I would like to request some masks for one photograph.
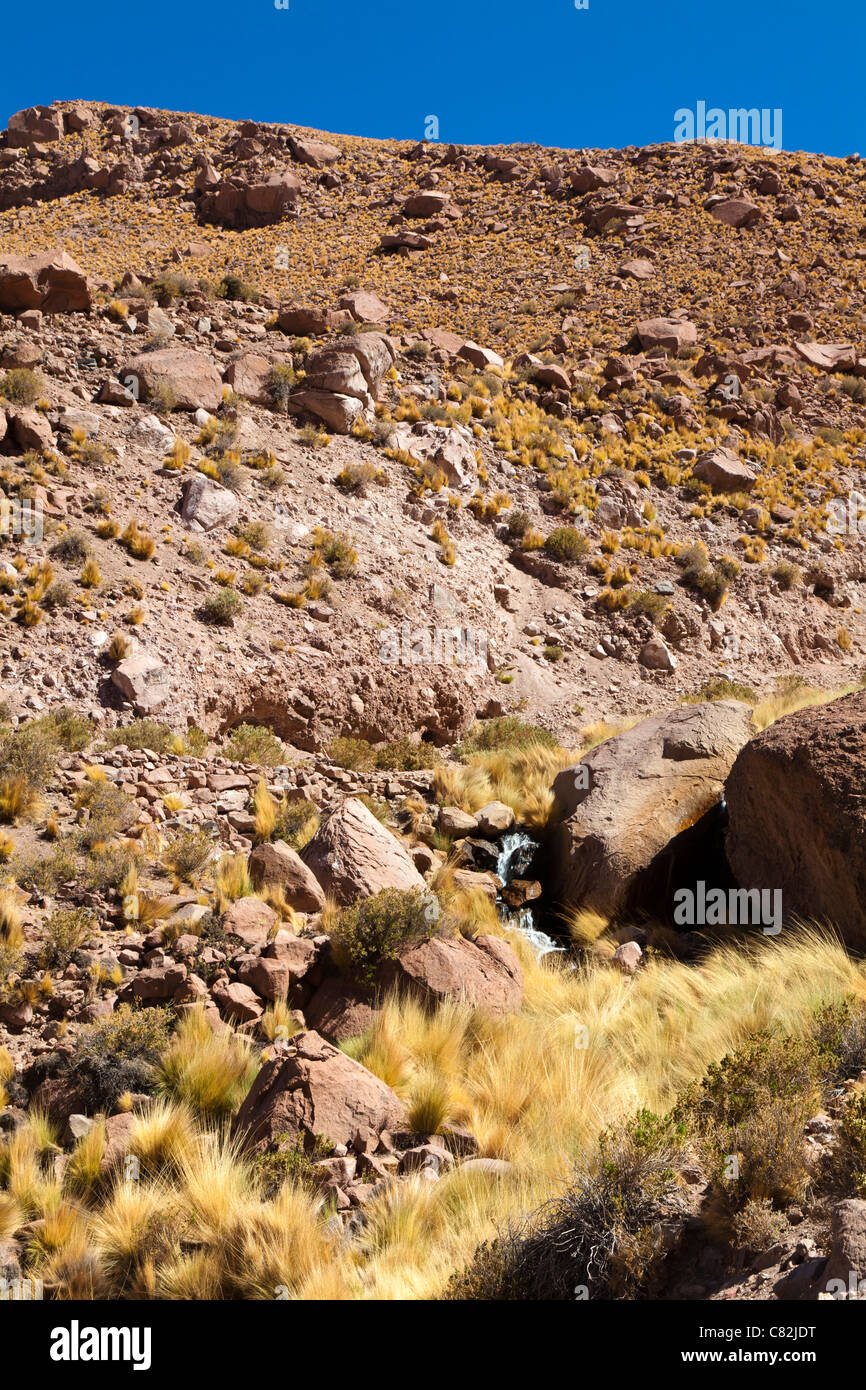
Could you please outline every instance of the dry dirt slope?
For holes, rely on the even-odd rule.
[[[98,586],[81,589],[79,555],[50,562],[73,596],[22,631],[21,583],[9,575],[3,674],[14,700],[117,704],[104,647],[118,628],[165,668],[165,709],[217,732],[244,717],[270,720],[301,748],[322,748],[337,734],[453,740],[480,709],[521,708],[569,740],[590,717],[658,708],[722,676],[759,689],[792,672],[832,685],[858,668],[862,637],[860,535],[827,534],[828,509],[857,489],[864,460],[862,163],[743,147],[667,146],[606,152],[413,146],[166,112],[66,102],[13,116],[0,157],[0,244],[4,256],[64,248],[91,280],[90,312],[3,318],[3,367],[40,373],[36,428],[7,408],[5,491],[49,491],[47,540],[24,554],[31,566],[67,531],[82,533],[101,570]],[[299,428],[316,415],[279,413],[266,379],[270,363],[283,363],[298,397],[310,382],[356,390],[322,345],[338,352],[353,322],[387,330],[394,360],[365,397],[361,418],[317,397],[332,434]],[[216,426],[164,401],[125,402],[116,377],[140,353],[169,348],[210,360],[235,394],[221,405],[211,383],[195,385]],[[381,659],[384,639],[408,622],[410,634],[466,626],[487,656],[485,672],[436,661],[394,666]],[[175,512],[182,487],[201,463],[234,492],[221,524],[193,539]],[[358,557],[319,590],[308,583],[317,526],[352,543]],[[121,532],[135,518],[156,541],[153,557],[139,560],[97,530],[107,505]],[[230,628],[202,623],[203,602],[228,584],[244,595]],[[570,552],[545,537],[576,522],[590,543]],[[231,531],[261,522],[269,528],[263,556]],[[172,472],[162,466],[176,437],[182,451]]]

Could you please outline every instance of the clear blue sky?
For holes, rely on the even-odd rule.
[[[866,153],[866,0],[589,0],[588,10],[576,10],[574,0],[294,0],[282,11],[270,0],[136,0],[80,0],[7,5],[2,25],[6,55],[0,89],[0,123],[18,108],[72,97],[232,117],[291,122],[330,131],[406,139],[423,138],[425,117],[438,116],[441,141],[484,144],[530,141],[562,147],[611,147],[672,140],[675,111],[705,101],[708,107],[783,109],[783,147],[835,154]]]

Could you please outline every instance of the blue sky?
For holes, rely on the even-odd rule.
[[[152,0],[136,4],[44,1],[37,7],[10,5],[2,23],[8,62],[0,89],[0,122],[22,107],[73,97],[231,117],[286,121],[330,131],[405,139],[423,138],[426,117],[437,116],[441,141],[482,144],[528,141],[563,147],[609,147],[671,140],[678,107],[782,108],[784,147],[839,155],[866,150],[866,0],[591,0],[584,11],[568,0],[293,0],[281,11],[272,0]]]

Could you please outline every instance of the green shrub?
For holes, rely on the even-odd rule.
[[[202,605],[201,614],[203,620],[210,625],[229,627],[233,626],[234,620],[243,609],[243,601],[238,593],[230,588],[223,588],[219,592],[209,596]]]
[[[225,756],[234,762],[249,763],[270,767],[283,766],[287,760],[285,747],[279,738],[267,726],[242,723],[233,729],[224,749]]]
[[[47,937],[41,949],[39,959],[42,969],[64,969],[70,962],[74,954],[90,936],[94,935],[95,925],[95,915],[82,907],[75,909],[62,909],[54,912],[46,923]]]
[[[429,939],[434,933],[438,916],[438,905],[432,894],[418,890],[385,889],[359,903],[341,910],[331,933],[332,948],[338,965],[355,979],[369,985],[373,983],[377,968],[382,961],[395,958],[401,947],[411,941]]]
[[[580,1288],[588,1298],[627,1298],[648,1292],[667,1252],[660,1221],[677,1212],[681,1195],[675,1168],[683,1156],[684,1127],[641,1110],[633,1121],[601,1135],[595,1152],[581,1162],[563,1195],[548,1202],[520,1226],[511,1228],[478,1249],[468,1268],[450,1280],[445,1297],[453,1300],[514,1301],[573,1301]]]
[[[12,368],[0,378],[0,398],[19,406],[30,406],[44,394],[44,382],[39,374],[27,368]]]
[[[586,535],[575,527],[564,527],[555,529],[549,533],[544,542],[544,548],[551,557],[563,563],[576,563],[585,557],[590,548],[590,543]]]
[[[155,1087],[157,1062],[170,1040],[173,1018],[170,1008],[154,1006],[136,1010],[123,1003],[110,1016],[84,1028],[79,1036],[76,1051],[70,1063],[71,1072],[82,1090],[88,1111],[110,1111],[124,1092],[151,1092]]]
[[[540,745],[544,747],[554,748],[558,747],[556,738],[544,728],[526,723],[514,715],[504,715],[474,724],[467,737],[456,749],[457,756],[463,761],[478,753],[502,750],[518,750]]]

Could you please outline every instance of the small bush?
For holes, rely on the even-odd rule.
[[[218,593],[209,596],[202,605],[201,612],[202,619],[209,625],[227,627],[233,626],[234,620],[243,609],[243,600],[235,590],[230,588],[224,588]]]
[[[526,723],[513,715],[504,715],[474,725],[466,738],[456,749],[457,756],[463,761],[477,753],[504,750],[518,750],[539,746],[551,748],[558,747],[554,736],[544,728]]]
[[[44,382],[39,374],[27,368],[12,368],[0,378],[0,397],[13,404],[23,406],[31,406],[42,397],[44,390]]]
[[[379,964],[384,960],[393,959],[403,945],[411,941],[429,939],[433,934],[438,916],[438,910],[433,896],[420,890],[385,889],[353,906],[345,908],[339,913],[331,934],[332,945],[337,963],[354,978],[363,983],[372,984]]]
[[[135,1010],[123,1003],[110,1016],[82,1030],[70,1068],[85,1097],[88,1111],[111,1111],[124,1092],[152,1092],[157,1078],[155,1068],[170,1039],[172,1024],[171,1009],[156,1006]]]
[[[590,548],[589,540],[583,532],[573,527],[563,527],[551,531],[545,539],[544,548],[549,555],[556,560],[563,563],[576,563],[585,557]]]
[[[279,739],[268,727],[243,723],[233,729],[224,749],[225,756],[234,762],[251,763],[269,767],[283,766],[286,762],[286,749]]]
[[[74,954],[95,931],[95,919],[93,914],[85,909],[63,909],[53,912],[46,925],[47,938],[41,949],[39,959],[41,968],[63,970],[70,962]]]

